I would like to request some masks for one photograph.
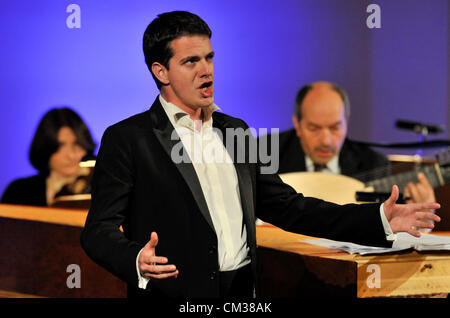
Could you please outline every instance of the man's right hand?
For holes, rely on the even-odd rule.
[[[138,259],[138,267],[141,275],[147,278],[157,279],[161,279],[176,278],[179,273],[175,265],[167,264],[169,260],[165,257],[160,256],[156,256],[155,249],[158,242],[158,237],[156,232],[152,232],[150,240],[144,247],[141,252]]]

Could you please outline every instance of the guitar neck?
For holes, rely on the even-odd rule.
[[[397,185],[402,193],[409,182],[418,182],[417,178],[417,174],[420,172],[424,173],[433,189],[441,186],[449,182],[449,168],[442,168],[436,164],[434,165],[430,165],[419,169],[382,178],[370,181],[365,183],[366,187],[373,187],[375,192],[391,192],[392,187],[395,183]]]

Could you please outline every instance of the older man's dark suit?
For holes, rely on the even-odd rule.
[[[110,127],[105,131],[100,148],[93,178],[92,204],[81,238],[82,245],[89,256],[114,274],[128,283],[129,295],[143,294],[187,298],[219,297],[217,238],[200,184],[192,164],[188,163],[174,164],[170,156],[172,148],[179,140],[170,140],[173,128],[157,98],[150,110],[127,119]],[[238,180],[253,276],[257,276],[255,217],[259,218],[290,231],[365,244],[388,246],[380,219],[378,203],[361,208],[355,204],[342,207],[313,198],[305,198],[283,183],[277,175],[259,174],[260,164],[251,162],[235,163]],[[169,263],[176,265],[179,272],[178,278],[169,280],[151,280],[145,292],[137,289],[136,257],[141,248],[148,242],[152,231],[157,231],[159,239],[155,254],[168,257]],[[214,126],[224,132],[226,128],[248,128],[242,120],[216,112],[212,115]],[[238,143],[236,147],[244,150],[248,159],[248,138],[246,143]],[[123,233],[118,229],[123,224]]]

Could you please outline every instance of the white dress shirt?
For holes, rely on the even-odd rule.
[[[321,172],[326,173],[340,174],[341,170],[339,166],[339,159],[338,155],[336,155],[327,163]],[[306,169],[309,172],[314,172],[314,163],[310,158],[310,157],[305,155],[305,159]]]

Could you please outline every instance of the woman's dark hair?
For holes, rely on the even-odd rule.
[[[76,136],[76,142],[86,151],[87,155],[92,157],[95,149],[96,145],[87,126],[78,114],[69,108],[65,107],[61,108],[53,108],[44,115],[39,124],[32,141],[29,151],[29,159],[34,168],[35,168],[42,174],[48,175],[49,171],[49,162],[51,155],[55,153],[59,148],[58,136],[59,130],[63,127],[70,127]]]
[[[211,38],[212,33],[208,25],[198,16],[189,12],[183,11],[174,11],[161,14],[148,25],[143,37],[143,49],[146,63],[155,81],[158,88],[160,89],[163,84],[155,77],[151,69],[154,62],[158,62],[168,69],[169,69],[169,60],[173,57],[174,53],[171,47],[170,42],[182,36],[197,35],[204,35]]]

